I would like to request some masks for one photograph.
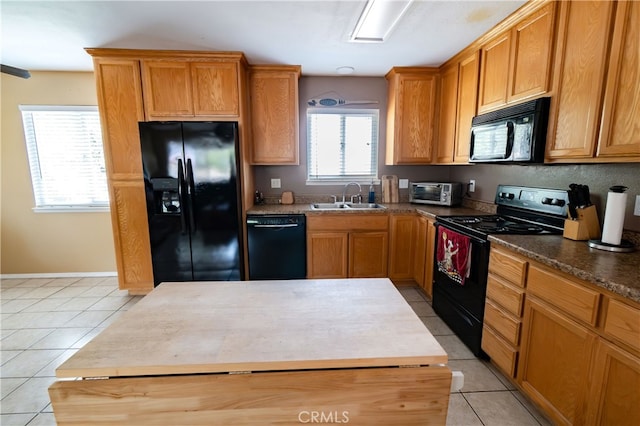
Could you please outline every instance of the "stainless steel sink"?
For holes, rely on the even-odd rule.
[[[385,209],[386,207],[376,203],[346,203],[348,208],[355,209]]]
[[[343,210],[356,209],[360,210],[381,209],[387,208],[377,203],[363,203],[337,202],[335,203],[313,203],[310,205],[312,210]]]

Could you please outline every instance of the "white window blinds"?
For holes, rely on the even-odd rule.
[[[308,183],[323,181],[329,182],[344,181],[355,181],[370,182],[377,178],[378,146],[378,110],[355,110],[351,109],[337,110],[332,110],[310,108],[307,112],[307,123]]]
[[[97,107],[87,106],[29,106],[21,105],[21,110],[34,193],[36,209],[87,209],[98,208],[104,210],[109,203],[99,118]]]

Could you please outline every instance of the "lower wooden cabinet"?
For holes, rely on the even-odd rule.
[[[350,232],[349,237],[348,276],[352,278],[383,278],[387,276],[388,242],[388,232]]]
[[[587,414],[587,424],[630,426],[640,424],[640,358],[625,351],[604,340],[598,340],[591,374],[592,384],[588,399]]]
[[[414,274],[415,238],[418,218],[415,214],[390,214],[390,231],[391,237],[389,261],[389,278],[392,280],[414,280]]]
[[[491,247],[482,343],[483,350],[491,357],[492,363],[512,378],[525,394],[547,414],[556,425],[640,425],[640,305],[575,277],[541,264],[503,247]]]
[[[388,215],[357,215],[345,214],[327,215],[323,214],[316,216],[308,216],[307,221],[307,278],[380,278],[387,277],[388,249]]]
[[[307,232],[307,278],[346,278],[348,275],[348,232]]]
[[[423,289],[427,296],[432,297],[433,265],[433,261],[435,246],[435,230],[434,221],[424,216],[418,216],[416,224],[415,241],[414,268],[414,281]]]
[[[518,379],[525,393],[545,410],[556,424],[585,424],[585,391],[588,385],[589,371],[594,344],[597,336],[584,327],[544,303],[528,298],[525,302],[524,324],[521,359],[519,366]]]

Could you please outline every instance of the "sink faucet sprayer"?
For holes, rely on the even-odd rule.
[[[344,187],[342,197],[342,202],[344,205],[345,201],[345,197],[348,187],[352,185],[356,185],[357,186],[359,191],[358,194],[359,199],[361,200],[361,187],[359,183],[355,182],[349,182],[351,183],[347,183]]]

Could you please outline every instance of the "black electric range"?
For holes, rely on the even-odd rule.
[[[527,235],[562,234],[564,221],[567,217],[568,194],[566,190],[505,185],[498,185],[495,198],[496,213],[483,215],[457,215],[436,217],[436,247],[434,259],[433,298],[433,309],[462,340],[476,356],[486,357],[481,348],[482,329],[489,259],[489,245],[488,236],[492,234],[516,234]],[[453,265],[456,257],[463,254],[466,274],[462,280],[459,273],[452,275],[450,266],[444,266],[446,257],[437,252],[449,250],[448,265]],[[468,240],[468,248],[458,248],[458,242]],[[451,237],[458,234],[456,238]]]

